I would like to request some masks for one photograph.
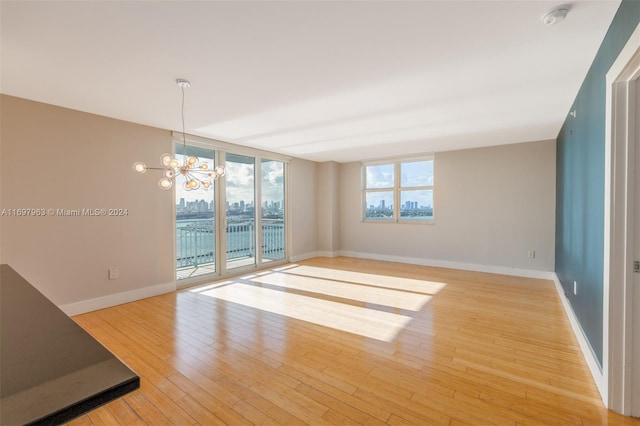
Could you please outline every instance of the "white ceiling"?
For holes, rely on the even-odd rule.
[[[187,78],[193,84],[186,92],[186,127],[188,133],[318,161],[349,161],[555,138],[621,1],[573,1],[566,21],[548,28],[539,18],[561,1],[254,1],[127,1],[42,2],[1,1],[1,64],[0,89],[2,93],[162,128],[180,130],[180,91],[174,79]]]

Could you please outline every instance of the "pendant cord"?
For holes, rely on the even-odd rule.
[[[181,86],[182,96],[181,113],[182,125],[183,147],[183,153],[184,165],[186,166],[187,162],[186,145],[185,127],[184,108],[185,97],[184,92],[184,87]]]

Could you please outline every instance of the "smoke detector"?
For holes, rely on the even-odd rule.
[[[550,26],[557,24],[563,21],[566,17],[570,9],[569,5],[562,5],[564,6],[559,6],[552,9],[540,18],[545,25]]]

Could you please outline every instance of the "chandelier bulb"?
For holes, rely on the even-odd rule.
[[[173,185],[173,181],[172,180],[165,177],[163,178],[161,178],[158,182],[159,187],[164,190],[166,190],[171,189]]]
[[[133,165],[133,169],[137,172],[141,173],[145,173],[147,169],[147,167],[145,163],[143,162],[135,162]]]
[[[168,153],[163,153],[160,158],[161,163],[164,167],[168,167],[171,163],[173,159],[172,160],[172,156]]]

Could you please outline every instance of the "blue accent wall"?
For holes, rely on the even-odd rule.
[[[589,71],[578,93],[571,110],[576,110],[576,118],[568,116],[557,137],[556,272],[564,290],[600,364],[603,359],[603,269],[604,247],[604,183],[606,74],[640,21],[640,0],[623,0],[601,45]],[[577,296],[573,292],[574,279],[578,286]]]

